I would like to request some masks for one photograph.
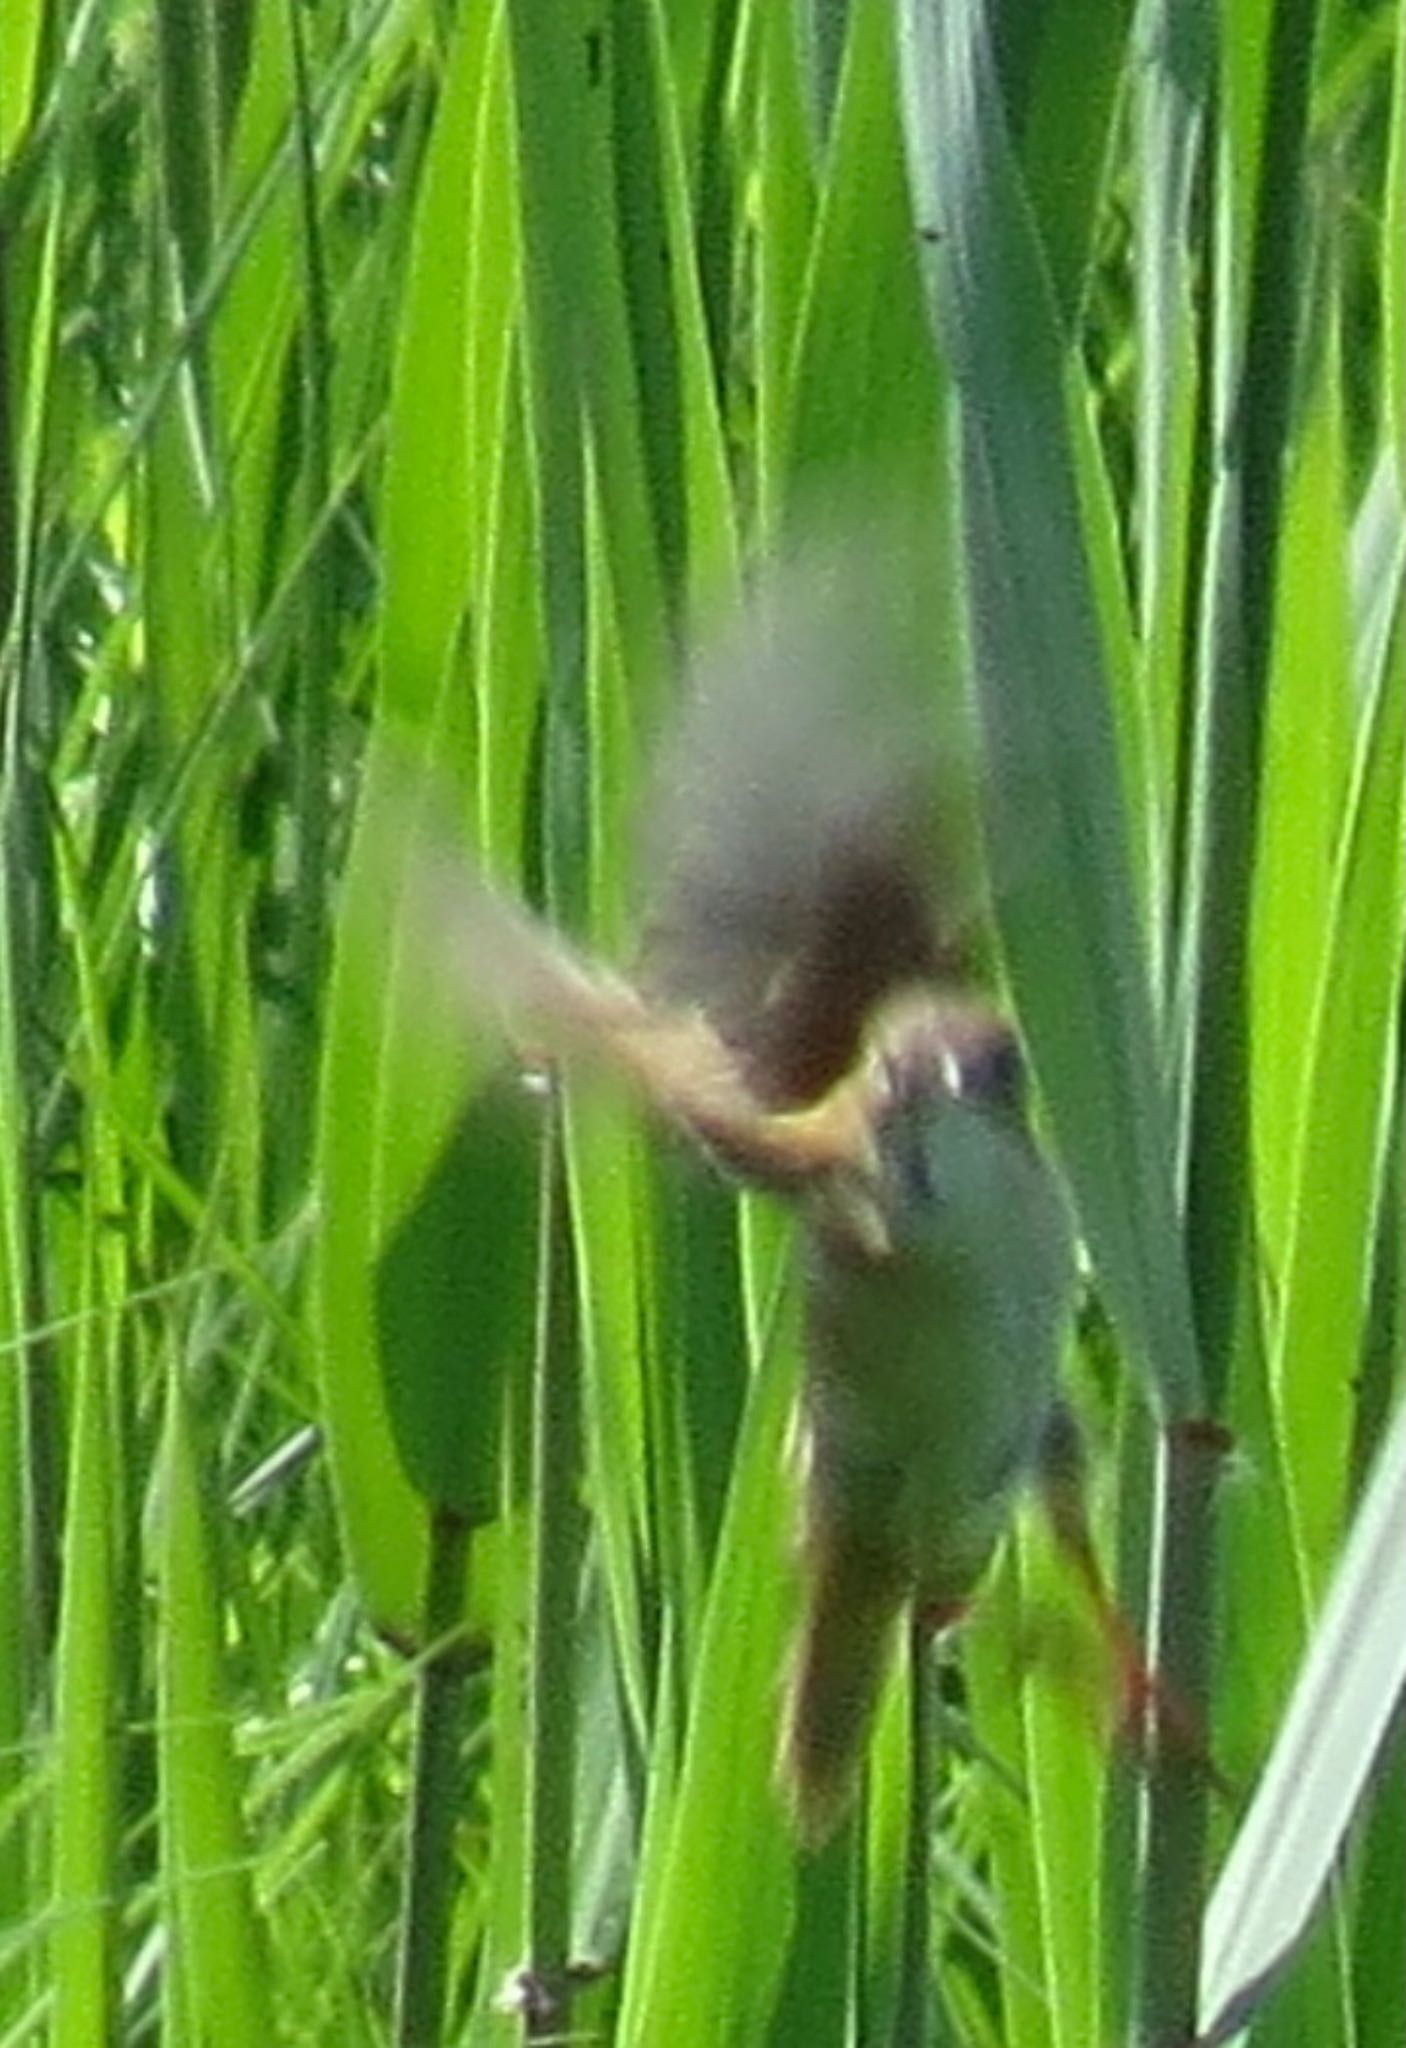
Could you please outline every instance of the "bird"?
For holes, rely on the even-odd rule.
[[[1021,1036],[1006,1007],[980,983],[980,877],[967,824],[971,755],[954,716],[939,714],[925,663],[885,602],[884,583],[829,564],[765,577],[741,622],[694,665],[681,712],[656,764],[652,872],[659,877],[634,972],[606,967],[480,877],[447,860],[430,895],[437,950],[457,962],[463,997],[481,1018],[487,1008],[522,1056],[593,1066],[624,1079],[656,1114],[685,1133],[734,1179],[785,1200],[799,1216],[805,1301],[800,1423],[800,1617],[784,1686],[777,1771],[798,1838],[813,1850],[831,1839],[853,1802],[871,1725],[905,1616],[936,1632],[957,1619],[984,1579],[1023,1486],[1047,1485],[1053,1512],[1117,1641],[1128,1637],[1103,1589],[1079,1500],[1059,1368],[1080,1285],[1075,1222],[1060,1171],[1032,1130]]]
[[[780,1770],[801,1838],[823,1846],[851,1802],[866,1736],[904,1615],[935,1634],[960,1618],[1000,1544],[1017,1490],[1038,1473],[1059,1414],[1059,1358],[1074,1306],[1077,1272],[1072,1224],[1063,1188],[1026,1127],[1019,1046],[1007,1021],[993,1010],[917,998],[875,1021],[861,1076],[870,1146],[859,1221],[854,1197],[816,1189],[805,1227],[806,1361],[803,1390],[803,1608],[786,1695]]]

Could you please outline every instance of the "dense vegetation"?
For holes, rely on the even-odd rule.
[[[573,2037],[644,2045],[943,2041],[1017,2048],[1182,2041],[1243,1993],[1258,2047],[1397,2048],[1406,2031],[1400,1624],[1402,1193],[1399,1129],[1406,61],[1395,8],[1340,0],[1011,4],[918,0],[432,0],[6,0],[0,28],[0,2044],[433,2041]],[[910,1671],[894,1682],[873,1747],[863,1822],[819,1858],[798,1854],[771,1786],[779,1676],[794,1598],[785,1438],[796,1367],[782,1216],[727,1191],[609,1102],[510,1110],[400,934],[396,892],[405,778],[425,769],[482,861],[609,955],[628,953],[640,769],[694,621],[725,607],[752,565],[809,522],[838,533],[901,504],[927,548],[950,674],[969,672],[1004,985],[1019,1015],[1094,1276],[1070,1378],[1092,1434],[1099,1538],[1125,1602],[1204,1721],[1230,1796],[1182,1749],[1140,1771],[1114,1746],[1079,1602],[1039,1526],[1022,1522],[942,1678],[915,1773]],[[1277,1967],[1332,1868],[1305,1946]]]

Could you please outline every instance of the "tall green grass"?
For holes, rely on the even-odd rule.
[[[0,2044],[311,2042],[938,2043],[1044,2048],[1216,2039],[1394,2048],[1406,2028],[1396,1532],[1403,1504],[1400,1076],[1406,60],[1394,10],[1289,0],[1210,7],[665,1],[11,4],[0,21]],[[932,619],[969,679],[1001,957],[1094,1274],[1072,1381],[1092,1429],[1099,1542],[1162,1667],[1202,1714],[1229,1798],[1176,1752],[1140,1770],[1106,1738],[1106,1699],[1047,1538],[1023,1519],[955,1654],[898,1675],[876,1731],[861,1822],[818,1859],[796,1852],[771,1782],[780,1684],[795,1597],[786,1438],[799,1354],[784,1218],[730,1193],[611,1103],[506,1090],[427,985],[400,889],[421,774],[484,864],[580,938],[627,959],[636,931],[635,820],[682,649],[798,531],[863,527],[876,506],[917,510]]]

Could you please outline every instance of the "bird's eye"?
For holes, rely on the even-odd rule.
[[[1024,1064],[1018,1043],[1010,1032],[1002,1030],[989,1032],[977,1043],[963,1047],[955,1063],[954,1092],[966,1100],[1016,1111],[1023,1106],[1025,1087]]]

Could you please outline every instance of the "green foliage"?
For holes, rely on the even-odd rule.
[[[824,0],[158,2],[6,0],[0,36],[0,2043],[431,2040],[548,2039],[1063,2048],[1188,2036],[1396,2048],[1402,2017],[1400,1632],[1380,1560],[1403,1490],[1398,1022],[1402,972],[1404,47],[1393,9]],[[1183,1753],[1141,1772],[1107,1740],[1110,1702],[1080,1603],[1044,1534],[1021,1523],[956,1650],[893,1679],[855,1827],[819,1858],[796,1851],[772,1777],[793,1587],[794,1482],[785,1451],[799,1352],[785,1217],[726,1191],[608,1098],[522,1091],[436,1001],[403,897],[423,813],[584,942],[629,959],[642,772],[684,648],[771,550],[814,526],[860,556],[895,506],[921,535],[916,604],[970,672],[1000,959],[1091,1259],[1091,1296],[1070,1380],[1094,1437],[1099,1544],[1233,1793]]]

